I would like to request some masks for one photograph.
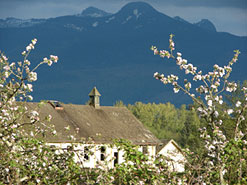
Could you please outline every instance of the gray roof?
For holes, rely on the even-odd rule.
[[[125,107],[100,106],[100,108],[96,109],[92,106],[88,105],[84,105],[66,104],[60,103],[64,110],[59,110],[55,109],[52,105],[48,103],[38,109],[38,103],[27,103],[27,107],[33,110],[37,110],[39,111],[41,118],[50,114],[52,117],[51,124],[54,125],[57,132],[57,136],[54,136],[49,135],[44,139],[48,142],[57,142],[62,143],[67,142],[71,142],[67,136],[72,134],[76,137],[79,142],[82,137],[87,140],[90,138],[97,143],[111,143],[113,139],[126,139],[132,142],[134,144],[145,145],[149,144],[153,146],[161,142],[147,129],[143,125],[140,121],[136,119],[134,115]],[[65,127],[69,126],[70,130],[66,132]]]

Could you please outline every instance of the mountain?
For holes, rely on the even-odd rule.
[[[133,103],[137,101],[148,102],[165,102],[170,101],[178,106],[184,103],[190,102],[186,95],[178,94],[174,94],[171,87],[165,87],[158,81],[152,77],[154,72],[158,71],[166,75],[172,73],[181,76],[181,79],[185,78],[184,72],[179,70],[174,62],[166,60],[154,55],[150,49],[151,45],[155,45],[161,49],[168,49],[169,41],[169,35],[173,32],[176,51],[181,52],[187,60],[195,65],[204,72],[213,69],[212,66],[217,63],[221,66],[226,65],[231,59],[233,55],[233,50],[238,49],[241,51],[247,51],[247,37],[240,37],[227,33],[223,33],[208,29],[203,26],[180,21],[157,11],[153,7],[146,3],[138,2],[133,2],[126,5],[114,14],[99,16],[86,16],[70,15],[46,19],[42,22],[28,27],[19,26],[13,27],[8,26],[0,28],[0,50],[5,52],[8,57],[14,61],[20,61],[21,57],[20,53],[24,50],[26,45],[34,38],[38,39],[37,45],[31,54],[29,60],[36,64],[41,61],[43,57],[54,54],[59,56],[59,62],[51,67],[45,66],[41,67],[38,72],[38,80],[34,85],[34,100],[48,99],[59,100],[66,103],[83,104],[88,101],[87,95],[95,85],[101,94],[101,103],[104,105],[112,105],[118,100],[123,100],[124,103]],[[238,61],[234,68],[232,75],[232,80],[243,80],[247,79],[246,68],[247,52],[242,52]],[[85,15],[91,15],[91,13],[85,13]],[[190,75],[185,77],[190,79]]]
[[[213,31],[216,32],[217,31],[216,28],[212,22],[207,19],[203,19],[197,23],[195,23],[195,25],[200,27],[209,31]]]
[[[194,25],[206,30],[214,32],[217,32],[215,25],[209,20],[207,19],[202,19],[202,20],[196,23],[194,23]],[[184,19],[178,16],[174,16],[176,17],[172,17],[176,20],[187,24],[192,24],[190,23]]]
[[[3,20],[4,19],[0,19],[0,28],[4,28],[19,27],[31,27],[35,25],[40,24],[45,22],[45,19],[26,19],[26,20],[14,18],[12,17],[8,18],[7,18]]]
[[[97,8],[90,6],[92,7],[89,7],[82,11],[81,14],[77,15],[79,16],[84,17],[102,17],[107,16],[112,14],[110,13],[108,13],[104,11]]]

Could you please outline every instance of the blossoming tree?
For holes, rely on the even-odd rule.
[[[43,134],[47,131],[51,132],[55,135],[55,130],[48,123],[51,118],[50,114],[44,118],[40,118],[37,110],[29,110],[26,105],[25,102],[33,99],[30,94],[33,90],[32,82],[37,81],[37,75],[36,71],[40,65],[47,64],[50,66],[58,61],[58,57],[50,54],[50,58],[45,58],[37,66],[32,69],[30,67],[31,63],[28,59],[29,54],[33,49],[38,39],[33,39],[31,43],[26,48],[26,50],[22,52],[24,58],[23,61],[17,62],[9,62],[8,58],[2,53],[0,57],[0,160],[0,184],[36,184],[40,183],[53,184],[66,182],[70,181],[73,182],[71,173],[76,166],[73,162],[73,153],[69,152],[60,153],[56,153],[47,145],[41,140],[37,139],[36,135]]]
[[[182,91],[186,94],[191,97],[193,101],[197,104],[197,111],[200,118],[206,121],[207,126],[200,129],[201,137],[204,141],[204,153],[199,156],[195,156],[195,154],[187,153],[190,160],[186,173],[187,179],[187,183],[226,184],[240,184],[247,183],[247,166],[246,162],[247,156],[247,134],[246,127],[242,127],[241,125],[246,118],[247,100],[247,86],[241,89],[242,93],[245,98],[241,101],[235,101],[235,109],[230,109],[223,105],[224,101],[224,92],[232,93],[236,91],[237,87],[237,83],[229,81],[229,78],[232,71],[232,65],[237,62],[240,51],[234,50],[235,54],[231,61],[226,66],[222,67],[215,64],[212,72],[204,73],[192,64],[188,63],[186,59],[182,58],[182,54],[178,51],[174,57],[175,44],[173,40],[173,36],[171,33],[169,41],[169,51],[165,50],[158,50],[156,46],[151,47],[155,55],[158,55],[163,58],[171,59],[175,59],[176,63],[181,70],[184,70],[186,75],[192,74],[194,84],[200,84],[193,90],[192,83],[185,79],[183,86],[179,81],[179,77],[173,74],[166,76],[157,72],[153,76],[164,84],[171,84],[175,93]],[[227,119],[233,121],[235,124],[234,138],[227,138],[222,130],[224,123]],[[204,97],[204,100],[198,97]]]

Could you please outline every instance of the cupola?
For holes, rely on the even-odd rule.
[[[95,86],[89,94],[90,99],[89,101],[89,105],[94,106],[94,108],[100,108],[100,98],[99,98],[101,95]]]

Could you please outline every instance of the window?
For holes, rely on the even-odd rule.
[[[114,158],[115,156],[114,163],[114,168],[118,163],[118,152],[114,152]]]
[[[105,160],[106,156],[105,157],[106,153],[106,147],[104,146],[103,145],[100,149],[101,153],[100,156],[100,160],[103,161]]]
[[[143,146],[143,154],[148,154],[148,150],[147,146]]]
[[[84,147],[84,158],[87,162],[89,159],[89,148],[88,147]]]
[[[52,102],[54,103],[55,107],[62,107],[62,105],[57,101]]]
[[[54,145],[50,145],[51,152],[52,150],[53,152],[57,150],[55,149],[58,148]]]

